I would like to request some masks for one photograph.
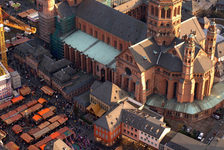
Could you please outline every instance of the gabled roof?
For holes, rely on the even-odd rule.
[[[63,18],[66,17],[70,17],[74,15],[75,13],[75,9],[74,9],[71,7],[69,5],[67,1],[62,1],[64,2],[60,2],[56,4],[55,5],[56,11],[57,11],[59,16]]]
[[[109,131],[120,124],[121,122],[121,111],[124,109],[132,109],[136,108],[127,102],[125,101],[122,103],[121,104],[111,111],[107,113],[93,123],[96,124],[96,125],[101,127]]]
[[[181,38],[185,35],[189,35],[193,29],[194,32],[195,30],[196,32],[196,42],[198,43],[205,39],[206,38],[204,33],[196,17],[195,16],[191,18],[182,22],[181,21],[180,34],[180,38]]]
[[[97,98],[103,102],[110,106],[117,102],[118,101],[126,97],[127,97],[127,95],[125,91],[124,91],[119,87],[111,82],[107,81],[106,81],[102,83],[97,87],[91,91],[91,95],[95,96]]]
[[[158,62],[158,65],[172,72],[182,72],[182,62],[180,58],[169,53],[162,53]]]
[[[134,57],[134,59],[140,70],[140,71],[144,71],[155,65],[156,63],[159,52],[158,52],[160,49],[156,43],[152,38],[148,38],[130,47],[130,51]]]
[[[194,73],[204,73],[211,69],[213,66],[212,61],[206,56],[202,55],[197,57],[196,58],[194,61]]]
[[[133,44],[145,39],[147,36],[147,25],[144,23],[132,17],[122,13],[101,3],[94,0],[84,0],[81,4],[77,6],[76,15],[81,18],[90,23],[93,24],[101,29],[106,31],[126,41],[130,41]]]
[[[150,135],[159,139],[166,127],[165,128],[165,123],[158,120],[150,116],[151,115],[146,113],[145,116],[140,116],[142,112],[142,111],[135,109],[123,109],[122,112],[122,122],[137,129],[146,133]]]

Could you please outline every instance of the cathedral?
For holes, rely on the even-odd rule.
[[[128,92],[133,97],[138,101],[149,106],[150,108],[167,116],[179,119],[184,119],[197,120],[211,114],[223,104],[223,97],[220,91],[215,91],[219,98],[213,101],[214,97],[208,97],[211,95],[213,86],[215,67],[217,60],[215,56],[217,34],[215,21],[212,19],[206,35],[203,31],[196,17],[191,18],[181,22],[181,16],[182,0],[170,0],[162,1],[158,0],[143,1],[142,6],[147,12],[143,18],[147,18],[145,23],[135,18],[104,5],[94,0],[65,0],[57,4],[52,0],[43,1],[39,0],[37,3],[39,8],[40,20],[39,26],[40,38],[49,44],[51,36],[56,28],[55,20],[60,20],[73,16],[75,21],[74,26],[75,30],[71,33],[63,35],[63,56],[73,62],[77,68],[98,77],[102,81],[109,80]],[[223,85],[217,85],[215,89],[219,89],[224,88]]]

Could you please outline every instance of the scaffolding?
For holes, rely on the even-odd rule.
[[[58,59],[60,59],[64,57],[64,53],[63,40],[67,37],[68,33],[69,33],[75,29],[75,17],[74,15],[69,17],[63,18],[56,17],[55,20],[55,32],[50,36],[51,42],[50,41],[51,47],[51,52],[54,57]]]

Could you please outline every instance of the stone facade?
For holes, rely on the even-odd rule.
[[[218,59],[214,56],[216,41],[216,26],[213,20],[209,26],[207,36],[204,33],[197,19],[193,17],[185,21],[181,22],[181,18],[182,0],[156,1],[152,0],[148,2],[146,17],[147,19],[147,32],[147,37],[138,43],[135,36],[135,42],[131,42],[131,35],[137,35],[134,32],[127,35],[128,39],[122,36],[123,32],[113,34],[110,32],[114,32],[107,28],[110,24],[102,25],[92,21],[89,13],[85,14],[89,17],[81,16],[87,12],[86,7],[93,9],[87,5],[91,3],[87,0],[83,0],[77,7],[81,13],[76,16],[76,29],[80,30],[111,46],[120,51],[119,55],[115,57],[117,66],[113,69],[104,64],[100,63],[86,55],[80,50],[76,49],[70,45],[64,44],[64,56],[76,65],[75,66],[85,72],[98,76],[101,81],[109,80],[129,92],[130,95],[143,104],[144,104],[151,95],[155,94],[162,95],[168,100],[175,99],[177,103],[191,103],[197,100],[203,101],[205,96],[210,96],[214,81],[215,65]],[[136,18],[142,18],[138,15],[132,15]],[[102,7],[94,3],[94,5],[100,8]],[[136,7],[135,10],[139,11],[142,10]],[[145,5],[145,2],[138,6]],[[158,113],[161,108],[157,108]],[[115,27],[120,30],[119,26]],[[106,21],[112,22],[110,19]],[[95,14],[100,14],[100,11]],[[92,16],[96,18],[98,16]]]

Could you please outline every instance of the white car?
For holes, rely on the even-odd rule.
[[[204,135],[205,134],[201,132],[197,138],[199,139],[197,140],[202,140],[202,139]]]

